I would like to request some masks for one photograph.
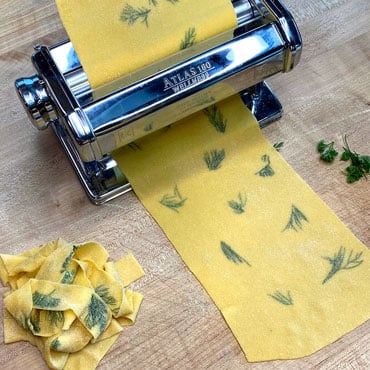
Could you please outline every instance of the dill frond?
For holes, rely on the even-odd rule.
[[[322,282],[323,285],[334,276],[338,272],[341,270],[347,270],[355,268],[359,266],[363,261],[361,258],[362,256],[362,252],[358,253],[353,256],[353,251],[351,251],[345,262],[346,248],[341,246],[340,248],[333,258],[327,257],[322,257],[326,260],[332,265],[331,269],[325,278]]]
[[[294,231],[298,231],[298,230],[303,228],[303,221],[308,222],[310,221],[308,219],[296,206],[292,205],[291,213],[290,218],[286,226],[283,230],[284,231],[289,229],[293,229]]]
[[[251,266],[249,262],[244,258],[238,254],[235,250],[233,250],[231,246],[226,243],[222,241],[221,242],[220,246],[223,253],[226,257],[229,260],[235,263],[236,264],[241,264],[243,263],[249,265],[247,266]]]
[[[240,214],[245,212],[245,207],[247,200],[246,195],[241,193],[238,194],[238,199],[237,201],[233,200],[229,201],[228,202],[229,207],[237,214]]]
[[[255,174],[260,176],[263,177],[270,177],[274,175],[275,173],[272,167],[271,166],[270,157],[266,154],[261,157],[261,158],[263,162],[267,163],[262,169],[255,173]]]
[[[206,163],[209,170],[213,171],[219,169],[221,165],[221,163],[225,158],[225,151],[223,150],[213,150],[204,154],[204,160]]]
[[[196,38],[196,31],[194,27],[190,27],[185,33],[184,38],[181,42],[180,45],[180,50],[183,50],[190,47],[195,44]]]
[[[270,294],[268,295],[280,303],[284,305],[293,305],[293,300],[291,296],[289,290],[286,295],[277,290],[272,295]]]
[[[218,132],[223,133],[226,131],[227,124],[227,120],[224,116],[222,112],[220,111],[216,105],[211,106],[211,107],[204,109],[204,113],[207,117],[209,121],[215,128]]]
[[[172,195],[167,194],[163,196],[161,200],[160,199],[160,204],[169,208],[178,213],[179,211],[178,209],[184,206],[185,202],[188,198],[183,198],[178,189],[177,185],[175,185],[174,191]]]
[[[120,20],[129,24],[129,25],[133,25],[136,21],[141,20],[142,24],[143,22],[148,28],[148,20],[149,14],[151,11],[150,9],[143,7],[134,8],[134,7],[127,3],[123,9],[120,16]]]
[[[44,294],[37,291],[35,291],[32,295],[33,305],[38,307],[39,308],[53,308],[57,307],[60,303],[61,299],[52,297],[53,293],[54,295],[55,289],[48,294]]]

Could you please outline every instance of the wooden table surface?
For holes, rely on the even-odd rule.
[[[123,332],[118,341],[99,365],[100,369],[370,369],[370,321],[329,346],[306,358],[290,361],[278,361],[255,364],[248,363],[237,343],[215,306],[195,278],[188,270],[158,226],[132,193],[99,207],[89,202],[74,173],[51,130],[39,132],[31,126],[14,90],[13,83],[16,78],[35,74],[29,58],[36,43],[50,45],[67,38],[52,0],[1,0],[0,5],[0,189],[0,253],[17,253],[58,237],[77,243],[94,239],[105,245],[114,260],[131,250],[145,270],[146,276],[135,284],[135,288],[144,294],[145,299],[136,324]],[[364,180],[351,185],[346,183],[343,171],[345,164],[337,161],[331,166],[317,160],[316,144],[320,139],[335,140],[340,148],[343,136],[347,135],[351,147],[361,154],[370,154],[370,12],[368,0],[317,0],[312,1],[286,0],[286,4],[295,17],[303,36],[304,48],[300,64],[291,73],[274,76],[269,81],[283,104],[286,113],[280,121],[263,130],[265,135],[271,142],[283,141],[285,145],[281,153],[291,165],[365,245],[370,246],[370,182]],[[37,349],[27,343],[3,344],[2,313],[0,319],[0,368],[4,370],[15,369],[41,370],[47,368]],[[1,296],[7,289],[0,287]]]

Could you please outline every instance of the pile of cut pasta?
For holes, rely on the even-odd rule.
[[[59,239],[16,255],[0,254],[0,277],[4,285],[8,284],[12,289],[4,294],[4,340],[6,344],[18,341],[27,341],[38,347],[50,368],[55,369],[76,370],[95,369],[100,361],[118,337],[124,326],[134,324],[142,299],[142,295],[126,287],[144,275],[143,271],[133,255],[129,254],[115,262],[109,260],[109,254],[103,246],[93,241],[76,245]]]

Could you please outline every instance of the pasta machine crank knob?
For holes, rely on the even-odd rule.
[[[42,130],[46,128],[57,119],[57,116],[45,86],[45,82],[37,75],[29,77],[21,78],[15,81],[15,86],[19,96],[24,106],[26,111],[30,117],[33,124],[37,129]]]

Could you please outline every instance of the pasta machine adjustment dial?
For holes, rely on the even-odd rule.
[[[45,86],[45,82],[37,75],[19,79],[15,81],[15,86],[19,96],[24,106],[26,111],[30,117],[33,124],[37,129],[41,130],[46,128],[57,119],[57,116]]]

